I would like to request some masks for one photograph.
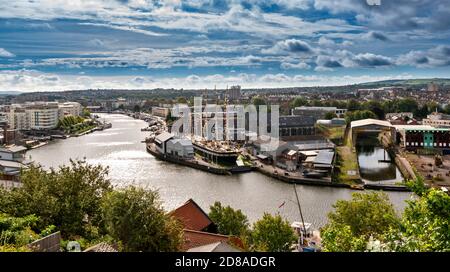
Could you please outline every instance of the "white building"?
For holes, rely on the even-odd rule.
[[[58,106],[59,115],[59,119],[61,119],[66,116],[72,115],[73,116],[80,116],[82,113],[82,107],[80,103],[76,102],[67,102],[63,103],[60,103]]]
[[[194,156],[194,152],[193,145],[191,141],[191,140],[185,138],[183,139],[172,139],[167,142],[166,147],[166,154],[169,154],[175,156],[186,158],[193,158]]]
[[[9,128],[23,130],[40,130],[53,129],[57,127],[59,119],[69,115],[79,116],[82,112],[82,106],[76,102],[67,102],[63,103],[51,102],[32,102],[34,103],[14,104],[3,108],[2,114],[8,121]]]

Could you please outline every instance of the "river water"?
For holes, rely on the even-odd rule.
[[[144,122],[127,116],[115,114],[99,114],[101,118],[112,123],[112,128],[82,136],[61,140],[56,140],[45,146],[34,150],[28,151],[27,156],[36,162],[47,168],[69,163],[69,158],[76,159],[86,159],[89,163],[110,166],[109,176],[114,186],[121,186],[134,185],[158,190],[167,210],[174,209],[192,197],[207,213],[210,205],[217,201],[243,211],[252,223],[261,217],[265,211],[274,214],[279,213],[290,221],[299,221],[300,219],[293,186],[255,172],[229,176],[220,176],[181,166],[157,160],[145,151],[145,144],[140,142],[146,137],[147,133],[139,130],[148,125]],[[348,189],[297,185],[301,205],[305,221],[312,223],[315,228],[323,226],[326,222],[326,214],[333,209],[331,205],[340,199],[349,199],[353,191]],[[409,199],[411,194],[403,192],[388,192],[389,197],[399,212],[405,207],[404,200]],[[282,203],[286,204],[279,208]]]
[[[358,137],[356,144],[356,148],[358,156],[358,161],[360,169],[360,173],[363,180],[367,183],[393,185],[402,182],[403,178],[400,171],[393,161],[389,154],[384,149],[377,138],[377,134],[367,134],[362,137]]]

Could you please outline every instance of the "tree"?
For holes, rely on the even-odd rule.
[[[379,117],[374,113],[368,110],[356,110],[358,111],[348,112],[345,114],[345,118],[347,123],[354,121],[365,119],[369,119],[370,118],[375,119]]]
[[[289,251],[292,244],[296,242],[297,238],[292,228],[287,220],[282,219],[280,215],[273,216],[267,213],[263,214],[263,218],[254,223],[253,228],[250,239],[251,249],[258,251],[281,252]]]
[[[179,251],[183,240],[181,225],[173,218],[164,211],[158,193],[154,191],[147,191],[141,188],[129,187],[128,188],[110,192],[105,198],[102,207],[103,218],[109,234],[118,241],[121,242],[125,251],[143,251],[158,252]]]
[[[71,161],[69,166],[64,165],[56,169],[52,168],[48,171],[44,170],[40,165],[32,165],[27,169],[22,171],[21,175],[22,187],[9,191],[3,189],[0,193],[0,206],[3,212],[14,216],[21,217],[33,214],[39,217],[39,221],[42,227],[53,224],[61,230],[62,234],[68,237],[80,235],[90,237],[97,235],[101,228],[101,214],[100,210],[102,197],[108,192],[112,190],[109,179],[107,179],[108,169],[101,166],[93,166],[88,164],[84,161]]]
[[[241,236],[248,232],[249,228],[249,225],[247,216],[243,214],[241,210],[235,210],[229,206],[222,206],[220,202],[215,202],[210,208],[209,216],[216,225],[220,234],[229,235]]]
[[[261,105],[266,105],[266,101],[261,97],[257,96],[252,99],[252,104],[255,105],[257,110],[259,109],[257,108]]]
[[[305,98],[301,97],[296,97],[292,102],[292,108],[303,106],[307,105],[308,103],[308,102]]]
[[[134,112],[140,112],[141,110],[140,106],[139,105],[135,105],[134,108]]]
[[[337,117],[335,113],[333,112],[327,112],[324,117],[325,119],[330,120]]]
[[[391,229],[385,238],[389,250],[396,251],[419,251],[423,252],[450,251],[450,196],[441,190],[433,188],[429,189],[423,184],[423,179],[419,178],[417,181],[408,183],[409,187],[420,197],[413,200],[407,201],[408,205],[405,209],[400,225],[399,230]]]
[[[389,201],[388,196],[384,193],[374,193],[354,193],[351,200],[338,200],[333,206],[335,210],[328,214],[329,222],[323,227],[321,232],[322,238],[322,242],[325,251],[362,251],[366,245],[360,241],[367,241],[371,237],[378,239],[390,229],[394,229],[398,226],[399,220],[392,205]]]

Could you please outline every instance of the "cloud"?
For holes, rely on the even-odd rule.
[[[8,51],[3,48],[0,48],[0,57],[6,57],[6,58],[10,57],[14,57],[16,56],[12,53]]]
[[[264,54],[273,54],[294,53],[309,54],[313,53],[313,50],[310,45],[306,42],[301,40],[293,39],[288,39],[286,40],[280,41],[278,42],[273,46],[267,49],[263,49],[261,52]]]
[[[424,67],[437,67],[450,66],[450,46],[446,45],[440,45],[427,50],[413,50],[409,52],[398,57],[396,63],[397,65],[414,66],[423,68]]]
[[[287,63],[283,62],[280,67],[283,69],[287,70],[290,69],[310,69],[311,67],[310,65],[304,62],[294,63]]]
[[[224,88],[228,85],[233,85],[238,84],[245,88],[289,87],[296,86],[316,86],[323,85],[330,86],[354,84],[358,83],[391,79],[401,79],[412,78],[412,76],[407,74],[396,75],[374,76],[365,75],[357,76],[345,75],[335,76],[313,75],[287,75],[282,73],[257,75],[253,74],[243,73],[236,75],[227,76],[219,74],[202,76],[193,74],[185,77],[172,77],[152,78],[145,76],[113,76],[109,77],[101,76],[71,76],[67,75],[57,76],[53,74],[46,73],[30,70],[22,70],[18,71],[0,71],[0,91],[22,91],[26,92],[37,91],[55,91],[89,89],[110,89],[114,88],[127,89],[181,88],[188,89],[196,89],[213,88],[216,84],[218,88]]]
[[[387,36],[380,32],[375,31],[371,31],[364,35],[364,36],[366,39],[373,40],[388,41],[390,40]]]
[[[392,59],[384,56],[378,55],[377,55],[370,53],[366,53],[362,54],[359,54],[353,57],[352,61],[356,63],[356,66],[365,67],[366,67],[389,66],[393,64]]]

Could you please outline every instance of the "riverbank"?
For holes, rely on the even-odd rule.
[[[351,189],[354,190],[362,190],[366,189],[392,191],[410,191],[407,187],[402,186],[380,185],[364,184],[366,185],[355,186],[351,184],[332,182],[331,178],[325,179],[315,179],[298,176],[275,167],[271,165],[267,165],[257,162],[251,167],[233,167],[225,168],[210,164],[206,162],[196,159],[188,160],[158,152],[153,143],[146,143],[146,151],[155,157],[155,158],[172,163],[185,166],[206,172],[218,175],[230,175],[250,172],[255,171],[267,176],[284,182],[312,186],[320,186]]]

